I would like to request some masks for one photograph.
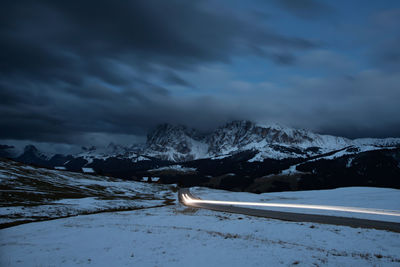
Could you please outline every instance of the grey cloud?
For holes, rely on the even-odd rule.
[[[199,65],[231,61],[234,56],[254,53],[253,47],[260,49],[283,49],[287,52],[310,49],[316,46],[315,42],[297,37],[287,36],[261,26],[255,18],[247,19],[228,11],[217,11],[212,1],[104,1],[56,1],[52,0],[24,1],[9,1],[5,0],[0,11],[0,109],[1,113],[0,122],[1,128],[0,139],[29,139],[39,141],[72,142],[91,132],[115,134],[143,134],[148,128],[165,121],[192,121],[187,119],[190,114],[202,122],[208,115],[219,122],[228,116],[218,105],[209,101],[195,102],[186,98],[181,104],[171,96],[164,84],[195,88],[192,84],[177,74],[182,71],[194,71]],[[290,61],[289,56],[266,56],[279,64]],[[219,119],[216,113],[221,114]]]
[[[237,47],[237,44],[247,43],[260,46],[282,46],[294,49],[305,49],[315,46],[312,42],[304,39],[283,36],[270,30],[261,29],[248,22],[224,13],[214,14],[201,7],[201,1],[112,1],[85,1],[80,3],[72,1],[30,1],[15,3],[8,0],[2,9],[2,23],[10,26],[1,32],[1,57],[1,73],[8,75],[16,72],[38,79],[63,79],[73,70],[89,75],[99,76],[108,81],[115,83],[120,79],[105,66],[104,59],[111,59],[125,62],[129,65],[142,68],[149,64],[160,64],[176,68],[187,68],[202,62],[229,61],[232,52],[243,47]]]
[[[351,126],[355,119],[366,121],[362,116],[372,116],[363,102],[375,104],[373,98],[362,96],[365,89],[373,95],[377,87],[385,86],[388,91],[383,98],[387,103],[377,106],[374,125],[378,128],[382,126],[382,131],[373,131],[367,127],[360,126],[359,135],[396,133],[398,120],[392,114],[398,111],[392,100],[399,96],[394,92],[400,82],[393,76],[370,73],[362,77],[355,75],[353,79],[325,80],[311,82],[304,79],[292,84],[292,88],[278,88],[273,92],[262,88],[253,92],[227,96],[216,93],[209,97],[182,94],[178,96],[171,91],[171,87],[195,88],[199,91],[212,82],[214,87],[229,88],[229,79],[237,79],[209,66],[232,62],[235,57],[256,55],[280,65],[293,65],[298,63],[296,55],[319,47],[319,43],[305,38],[285,35],[273,27],[272,22],[255,16],[244,17],[216,8],[214,1],[73,1],[9,1],[5,0],[0,11],[0,128],[0,139],[14,139],[64,143],[83,143],[89,140],[107,141],[114,137],[126,141],[132,136],[142,136],[156,124],[166,122],[187,124],[206,131],[231,119],[244,119],[273,120],[297,126],[304,125],[317,130],[335,129],[338,133],[352,135]],[[302,1],[309,12],[318,13],[326,8],[313,1]],[[284,0],[281,5],[302,17],[303,8]],[[192,78],[202,69],[209,70],[207,77]],[[352,102],[343,101],[347,96]],[[364,84],[362,78],[370,82]],[[321,114],[327,115],[321,120]]]
[[[399,49],[400,45],[400,34],[394,38],[392,38],[375,46],[369,54],[372,64],[381,68],[388,71],[400,72],[400,53]],[[400,22],[399,25],[400,28]]]
[[[371,16],[369,21],[367,34],[373,38],[374,42],[371,42],[371,46],[366,55],[370,60],[370,63],[375,67],[391,72],[400,72],[400,54],[399,50],[400,44],[400,33],[398,29],[400,28],[400,8],[394,9],[380,10]]]
[[[272,54],[271,57],[273,60],[275,62],[282,65],[291,65],[295,64],[296,60],[296,59],[292,54],[286,53],[274,53],[276,54]]]
[[[400,135],[400,126],[398,101],[400,94],[398,87],[400,81],[398,76],[377,71],[360,72],[352,78],[326,78],[312,79],[298,78],[291,80],[287,88],[271,84],[249,84],[247,90],[241,94],[224,96],[176,98],[170,95],[153,97],[146,102],[136,97],[130,97],[131,92],[110,90],[105,87],[105,97],[88,97],[88,101],[81,101],[80,96],[65,90],[61,98],[59,93],[49,91],[45,105],[39,107],[28,99],[7,106],[3,104],[0,109],[1,114],[0,123],[4,129],[1,133],[0,139],[33,139],[37,141],[48,142],[84,143],[90,140],[91,133],[99,133],[99,137],[92,140],[108,140],[112,137],[135,135],[144,136],[147,130],[159,123],[167,122],[185,124],[206,131],[233,119],[254,119],[261,122],[268,121],[276,121],[293,126],[309,128],[318,132],[356,137],[383,137]],[[26,98],[33,97],[27,94]]]
[[[360,137],[400,137],[400,120],[398,116],[400,109],[397,101],[400,97],[400,91],[398,85],[400,81],[400,76],[394,73],[388,73],[375,70],[357,73],[351,80],[346,77],[324,78],[315,78],[311,79],[299,78],[292,80],[289,88],[284,88],[272,95],[268,105],[274,105],[270,112],[277,112],[276,117],[290,125],[312,129],[319,132],[344,136],[353,138]]]
[[[312,69],[316,69],[330,73],[342,74],[346,74],[351,73],[356,70],[356,63],[348,57],[338,52],[326,49],[315,49],[315,50],[303,53],[296,58],[298,64],[301,68]]]
[[[164,80],[169,84],[182,86],[187,87],[194,87],[190,83],[182,78],[178,75],[172,72],[166,72],[164,75]]]
[[[294,15],[299,17],[303,19],[314,19],[328,16],[334,13],[334,9],[330,6],[322,1],[318,0],[275,0],[276,3],[282,8],[286,10]]]

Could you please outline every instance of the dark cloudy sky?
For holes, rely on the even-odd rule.
[[[400,137],[400,1],[358,1],[276,0],[264,1],[150,0],[40,1],[6,0],[0,6],[0,139],[65,144],[99,143],[103,142],[130,143],[142,140],[147,131],[156,125],[165,122],[189,125],[203,130],[207,130],[233,119],[248,119],[263,123],[274,122],[347,137]]]

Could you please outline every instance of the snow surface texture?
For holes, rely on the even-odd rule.
[[[24,224],[0,230],[0,266],[73,266],[80,265],[103,266],[274,266],[282,265],[317,266],[400,266],[400,233],[339,226],[289,222],[189,208],[177,203],[176,194],[169,186],[123,181],[106,177],[43,169],[23,165],[10,161],[0,161],[0,182],[2,186],[2,215],[14,215],[21,219],[39,216],[54,218],[63,214],[81,214],[88,210],[106,211],[124,203],[130,208],[141,207],[137,210],[100,213]],[[371,188],[344,188],[335,190],[275,193],[257,195],[249,193],[236,193],[207,189],[197,188],[192,191],[203,198],[262,201],[279,201],[315,203],[383,208],[396,208],[399,202],[398,190]],[[171,197],[175,198],[175,205],[160,205],[161,201]]]
[[[365,187],[351,187],[328,190],[313,190],[307,191],[285,192],[254,194],[242,192],[233,192],[221,190],[217,190],[200,187],[195,187],[190,190],[194,195],[202,199],[209,200],[236,201],[250,202],[273,203],[307,204],[352,207],[391,210],[400,212],[400,190],[396,189]],[[290,208],[258,207],[251,208],[275,210],[302,213],[331,215],[336,216],[360,218],[387,221],[400,222],[400,216],[392,216],[369,214],[347,212],[339,211],[331,211],[312,209]]]
[[[391,232],[305,223],[296,223],[202,210],[188,209],[179,204],[174,206],[133,211],[108,213],[74,217],[44,222],[26,224],[6,229],[0,230],[0,266],[73,266],[80,265],[103,266],[268,266],[289,266],[293,264],[301,266],[400,266],[400,234]]]

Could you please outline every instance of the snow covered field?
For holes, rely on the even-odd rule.
[[[254,194],[242,192],[233,192],[221,190],[217,190],[200,187],[195,187],[190,190],[194,195],[202,199],[212,200],[235,201],[251,202],[272,203],[307,204],[316,205],[323,205],[367,208],[371,209],[396,211],[399,216],[393,216],[335,211],[311,209],[292,208],[256,207],[251,207],[253,208],[274,210],[303,213],[319,214],[348,217],[398,222],[400,223],[400,190],[396,189],[365,187],[351,187],[328,190],[313,190],[307,191],[285,192]]]
[[[0,266],[64,266],[81,265],[104,266],[276,266],[280,265],[319,266],[400,266],[400,234],[391,232],[305,223],[295,223],[202,210],[188,209],[180,205],[123,212],[117,212],[73,217],[44,222],[26,224],[6,229],[0,230]]]
[[[400,233],[329,225],[289,222],[213,211],[192,209],[177,203],[177,194],[172,186],[140,183],[84,174],[36,168],[7,161],[0,161],[0,177],[2,198],[0,209],[2,222],[17,222],[21,220],[43,220],[0,229],[0,266],[73,266],[80,265],[103,266],[290,266],[400,266]],[[264,201],[337,205],[398,209],[399,201],[399,190],[372,188],[345,188],[321,191],[288,192],[256,195],[248,193],[236,193],[195,187],[192,192],[202,198],[247,201]],[[77,216],[62,218],[71,215]]]
[[[165,205],[176,197],[170,186],[166,185],[153,185],[101,176],[31,167],[11,161],[1,160],[0,165],[0,192],[2,197],[0,201],[0,226],[4,226],[23,222],[36,221],[93,213],[108,211],[129,210],[147,207]]]

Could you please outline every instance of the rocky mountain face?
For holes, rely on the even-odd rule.
[[[160,125],[148,134],[146,144],[134,145],[127,147],[111,143],[106,147],[102,148],[90,147],[82,147],[82,152],[71,156],[75,158],[81,158],[89,164],[96,160],[105,160],[109,158],[129,159],[133,162],[145,161],[155,158],[161,160],[175,162],[184,162],[208,158],[213,159],[231,156],[242,151],[253,151],[255,156],[248,161],[261,162],[267,159],[306,158],[347,148],[351,151],[360,152],[384,148],[400,146],[400,138],[375,139],[369,138],[351,140],[346,138],[327,135],[316,134],[307,130],[297,129],[276,125],[262,125],[247,121],[233,121],[209,133],[203,133],[185,126],[165,124]],[[39,151],[33,146],[27,146],[23,154],[16,158],[20,161],[27,163],[41,163],[50,160],[53,156],[47,156]],[[57,163],[61,162],[62,155],[58,155]],[[7,151],[8,147],[4,146],[3,155]]]
[[[98,148],[93,146],[89,147],[82,147],[82,151],[74,156],[76,158],[82,158],[90,163],[94,161],[94,160],[98,160],[110,158],[114,158],[129,159],[135,162],[139,160],[145,160],[147,159],[141,156],[142,152],[143,152],[144,146],[140,144],[136,145],[132,145],[128,147],[112,143],[107,146]]]
[[[35,146],[31,145],[27,145],[24,149],[24,151],[21,155],[16,158],[17,161],[23,162],[28,164],[41,165],[46,165],[46,164],[49,159],[49,157],[42,152],[38,150]]]
[[[306,130],[295,129],[278,125],[261,125],[248,121],[233,121],[221,127],[210,133],[202,133],[184,126],[176,126],[165,124],[158,127],[148,135],[147,144],[147,148],[144,152],[144,154],[163,159],[178,162],[207,158],[226,156],[243,151],[252,150],[257,152],[252,161],[262,161],[267,158],[277,159],[307,157],[314,156],[351,146],[360,151],[371,150],[377,147],[381,147],[396,146],[400,144],[400,138],[378,139],[361,139],[351,140],[346,138],[327,135],[319,135]]]
[[[333,149],[348,145],[350,141],[344,138],[324,135],[319,135],[305,130],[295,129],[278,125],[261,125],[248,121],[234,121],[218,129],[209,136],[210,151],[216,154],[222,154],[220,153],[248,149],[257,149],[261,151],[264,147],[276,145],[281,146],[296,147],[300,147],[304,148],[316,146]]]
[[[205,133],[183,126],[175,126],[168,124],[160,125],[148,134],[146,144],[127,146],[112,144],[102,148],[90,147],[83,147],[80,153],[73,155],[46,155],[33,146],[27,146],[22,154],[17,157],[5,153],[13,148],[9,146],[0,146],[1,157],[7,157],[25,163],[49,168],[60,167],[72,171],[81,171],[83,167],[91,168],[97,173],[127,179],[140,180],[144,177],[159,177],[160,183],[175,183],[185,186],[200,185],[231,190],[241,190],[253,192],[265,192],[285,190],[332,188],[339,186],[354,186],[359,185],[384,186],[400,188],[400,138],[373,139],[369,138],[351,140],[341,137],[316,134],[307,130],[295,129],[278,125],[262,125],[247,121],[233,121],[211,132]]]
[[[143,154],[167,160],[176,161],[176,162],[192,160],[207,156],[208,148],[206,141],[206,136],[202,134],[194,129],[191,129],[181,125],[175,126],[168,124],[162,124],[148,134],[147,138],[146,149]]]

